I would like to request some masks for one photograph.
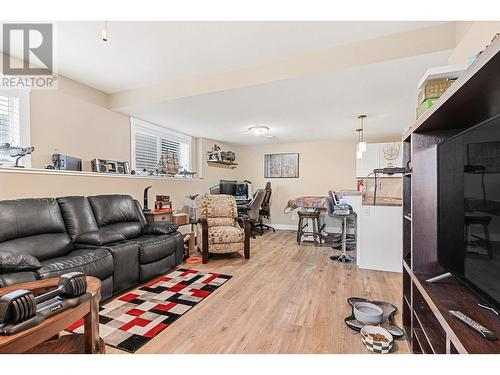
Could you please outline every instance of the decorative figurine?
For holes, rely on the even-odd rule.
[[[12,145],[8,143],[3,143],[5,144],[0,144],[0,151],[8,151],[10,157],[16,158],[15,165],[15,167],[21,168],[25,168],[24,167],[19,165],[19,160],[23,157],[32,153],[35,149],[34,147],[30,146],[26,147],[12,146]]]

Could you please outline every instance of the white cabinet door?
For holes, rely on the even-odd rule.
[[[402,167],[402,146],[401,142],[389,142],[387,143],[368,143],[367,148],[363,155],[362,159],[356,159],[356,177],[366,177],[373,172],[374,169],[389,167],[389,161],[386,157],[386,153],[384,149],[387,151],[392,150],[395,159],[392,161],[393,167]],[[400,177],[400,175],[393,175],[393,177]],[[388,178],[392,176],[384,176]]]
[[[379,143],[368,143],[366,150],[363,154],[362,159],[356,159],[356,177],[365,177],[372,173],[374,169],[379,168],[380,160],[379,161],[380,154]]]

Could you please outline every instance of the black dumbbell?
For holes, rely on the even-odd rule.
[[[28,319],[37,314],[37,303],[38,305],[55,297],[59,296],[63,298],[75,298],[85,294],[87,287],[87,283],[85,275],[79,271],[60,275],[57,288],[53,290],[36,297],[31,291],[21,289],[11,292],[0,297],[0,324],[5,324],[9,323],[14,324]]]
[[[20,289],[4,295],[0,297],[0,324],[9,323],[14,323],[26,320],[36,315],[37,311],[35,297],[31,291]]]
[[[82,295],[86,292],[87,286],[87,282],[86,277],[83,273],[79,272],[71,272],[60,276],[57,288],[44,294],[40,295],[36,297],[36,303],[40,303],[48,300],[57,296],[61,296],[63,298],[73,298],[78,297]]]

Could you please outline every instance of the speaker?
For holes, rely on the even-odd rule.
[[[57,153],[52,155],[52,161],[55,168],[55,169],[60,170],[78,171],[82,171],[82,161],[81,159],[66,155],[58,154]]]
[[[103,173],[126,174],[130,174],[130,170],[129,165],[127,161],[121,162],[110,160],[99,159],[95,159],[91,161],[92,171],[95,172]]]

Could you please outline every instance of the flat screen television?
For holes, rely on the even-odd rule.
[[[460,279],[496,308],[500,308],[500,116],[496,116],[452,137],[437,146],[438,162],[438,262],[447,270]]]

